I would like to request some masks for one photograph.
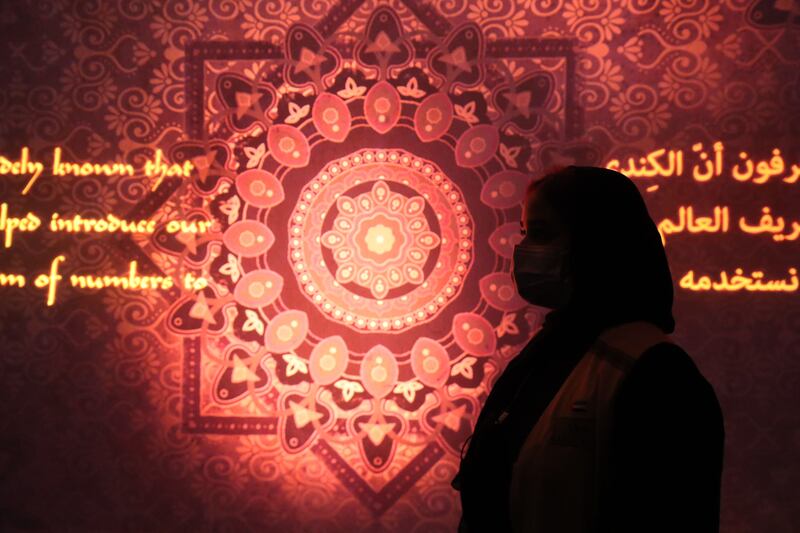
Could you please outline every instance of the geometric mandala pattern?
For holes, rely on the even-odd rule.
[[[160,253],[176,256],[202,269],[213,282],[198,294],[178,297],[169,311],[169,328],[184,337],[184,421],[187,432],[279,435],[284,456],[316,453],[348,489],[377,516],[385,511],[445,454],[456,455],[472,428],[487,371],[497,372],[496,354],[509,359],[529,338],[538,316],[518,313],[527,305],[517,294],[509,274],[511,251],[519,235],[517,222],[521,192],[527,184],[532,140],[566,139],[578,129],[574,92],[574,63],[570,41],[555,39],[514,39],[486,42],[479,25],[471,22],[452,28],[426,5],[408,3],[440,35],[434,40],[411,40],[391,7],[374,9],[360,38],[340,43],[333,35],[347,9],[335,10],[315,27],[292,25],[281,47],[263,43],[195,42],[187,47],[187,126],[194,140],[177,145],[171,156],[192,161],[201,173],[197,194],[206,199],[195,214],[220,230],[189,247],[166,236],[156,244]],[[523,74],[508,70],[507,57],[532,61]],[[534,61],[543,57],[558,58],[546,67]],[[480,294],[464,292],[465,285],[479,287]]]

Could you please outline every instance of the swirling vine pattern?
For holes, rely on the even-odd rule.
[[[44,179],[23,199],[14,180],[0,180],[0,199],[14,198],[16,208],[77,214],[129,213],[157,219],[191,218],[217,221],[213,233],[182,241],[160,232],[150,238],[110,240],[98,235],[43,234],[35,244],[21,237],[2,268],[44,271],[56,250],[67,255],[63,276],[87,270],[116,271],[136,257],[143,268],[176,275],[189,269],[214,281],[199,295],[179,287],[164,293],[62,291],[57,308],[45,308],[36,290],[4,292],[0,312],[0,363],[2,426],[0,476],[15,509],[0,508],[12,523],[78,529],[133,530],[448,531],[457,523],[461,503],[449,485],[458,463],[458,451],[492,382],[540,324],[542,311],[521,306],[508,282],[508,248],[520,206],[511,200],[528,175],[556,163],[598,164],[619,151],[722,138],[758,149],[800,135],[799,20],[773,0],[481,0],[474,1],[192,0],[85,2],[51,1],[0,6],[0,24],[9,39],[0,99],[1,152],[16,153],[24,140],[39,157],[60,145],[69,159],[118,160],[139,164],[159,147],[174,157],[198,157],[209,162],[208,173],[156,196],[139,177]],[[703,346],[701,360],[722,401],[733,407],[727,434],[741,451],[728,462],[722,525],[730,531],[789,530],[799,517],[775,505],[800,479],[800,472],[777,463],[790,449],[767,435],[789,435],[797,416],[765,408],[778,399],[796,406],[798,366],[770,354],[791,353],[798,324],[763,302],[724,309],[714,331],[702,307],[681,308],[686,346]],[[702,250],[674,252],[677,263],[707,259]],[[525,39],[548,38],[559,51],[548,55]],[[748,345],[775,347],[761,361],[743,350]],[[119,496],[100,507],[91,489]],[[320,239],[293,244],[294,228]],[[257,192],[280,192],[284,200],[272,204]],[[31,462],[46,470],[59,476],[30,475]],[[24,493],[63,495],[22,502]],[[199,69],[186,50],[208,55]],[[262,289],[280,277],[284,288],[271,293]],[[271,245],[253,252],[257,236]],[[306,223],[306,211],[326,216]],[[303,45],[292,53],[293,31]],[[305,279],[307,263],[321,266]]]

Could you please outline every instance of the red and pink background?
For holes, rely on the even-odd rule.
[[[604,165],[613,158],[640,157],[661,147],[690,150],[697,142],[768,159],[777,147],[788,164],[800,161],[800,6],[784,0],[508,0],[448,1],[219,0],[5,2],[0,9],[0,149],[14,156],[23,145],[43,156],[59,145],[72,160],[142,162],[160,148],[172,160],[194,162],[192,179],[168,179],[153,192],[141,177],[41,178],[29,195],[20,196],[21,180],[6,176],[0,183],[0,199],[19,211],[141,218],[214,221],[207,234],[102,235],[16,234],[14,248],[0,251],[1,271],[44,272],[58,253],[67,256],[62,273],[122,273],[133,259],[144,273],[203,275],[211,282],[204,290],[84,291],[63,286],[52,308],[34,288],[0,288],[0,518],[3,528],[110,531],[454,531],[460,515],[459,494],[450,488],[461,447],[494,380],[539,326],[546,310],[526,305],[515,292],[509,274],[523,191],[530,178],[556,164]],[[797,292],[691,291],[677,286],[685,271],[758,270],[779,278],[800,259],[797,241],[777,242],[762,235],[708,232],[668,236],[666,247],[676,285],[674,339],[689,352],[717,391],[725,416],[726,441],[721,520],[723,532],[793,532],[800,518],[796,495],[800,477],[800,377]],[[655,221],[674,216],[680,204],[709,212],[718,204],[754,219],[768,206],[774,215],[798,216],[798,183],[740,183],[722,175],[704,182],[676,177],[638,182]]]

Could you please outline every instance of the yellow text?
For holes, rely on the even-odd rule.
[[[54,305],[56,298],[56,289],[58,282],[63,278],[58,272],[59,263],[66,261],[66,257],[63,255],[59,255],[51,261],[50,274],[40,274],[34,281],[34,285],[38,288],[48,287],[48,292],[46,305],[50,306]]]
[[[55,177],[61,177],[69,175],[77,177],[84,177],[98,175],[109,177],[114,176],[132,176],[136,173],[132,165],[124,163],[115,163],[101,164],[89,162],[78,163],[62,161],[62,148],[56,147],[53,153],[52,175]]]
[[[136,260],[129,262],[129,268],[127,274],[122,276],[114,275],[70,275],[70,282],[73,287],[92,289],[101,289],[109,287],[120,288],[126,290],[137,290],[160,289],[166,290],[173,287],[173,281],[171,277],[167,276],[146,276],[138,274],[137,270],[138,266]]]
[[[606,167],[619,172],[631,178],[679,177],[684,175],[684,170],[690,165],[686,164],[687,154],[682,150],[659,148],[639,157],[629,157],[626,162],[616,158],[607,162]],[[730,177],[738,182],[749,182],[760,185],[776,179],[788,184],[795,184],[800,178],[800,163],[787,162],[778,148],[774,148],[769,158],[754,161],[745,151],[739,152],[736,164],[730,165]],[[726,168],[725,159],[725,148],[723,142],[717,141],[711,146],[711,155],[704,147],[702,143],[695,143],[687,155],[694,157],[697,162],[691,166],[691,177],[698,182],[706,182],[723,174]],[[646,190],[651,193],[659,187],[650,185]]]
[[[156,190],[165,177],[178,177],[183,178],[188,177],[194,166],[190,161],[186,161],[182,164],[171,164],[165,160],[161,149],[157,149],[154,160],[148,160],[145,164],[144,172],[147,177],[156,178],[150,190]]]
[[[693,233],[727,233],[730,227],[730,206],[714,206],[712,216],[696,216],[694,206],[679,206],[677,221],[666,217],[656,225],[664,245],[667,235],[684,232]],[[762,206],[762,214],[757,223],[748,222],[744,215],[738,218],[738,228],[741,232],[749,234],[770,234],[775,242],[788,242],[797,240],[800,236],[800,220],[788,221],[782,216],[773,217],[770,207]]]
[[[155,230],[156,222],[153,220],[127,220],[121,219],[112,214],[105,215],[106,217],[97,219],[89,218],[84,218],[80,215],[76,215],[70,218],[61,218],[60,213],[53,213],[49,226],[51,232],[61,232],[76,233],[85,232],[112,233],[116,232],[129,233],[153,233]]]
[[[14,161],[0,155],[0,175],[15,175],[30,176],[29,180],[22,192],[25,196],[44,170],[44,164],[40,162],[30,160],[30,151],[28,147],[22,147],[20,158]]]
[[[24,287],[26,284],[26,276],[19,274],[14,274],[0,273],[0,286],[11,286]]]
[[[684,289],[694,291],[738,291],[742,290],[772,292],[796,292],[800,286],[796,268],[790,266],[788,270],[790,275],[789,280],[783,279],[765,280],[764,271],[754,271],[749,275],[744,275],[742,268],[736,268],[733,275],[729,277],[727,272],[723,270],[718,275],[717,280],[712,280],[710,276],[698,276],[696,280],[694,270],[690,270],[679,280],[679,286]]]
[[[41,221],[37,216],[30,212],[27,213],[26,216],[21,218],[8,216],[8,204],[4,202],[0,206],[0,231],[4,233],[4,248],[10,248],[13,241],[13,234],[15,230],[26,232],[35,231],[40,226]]]

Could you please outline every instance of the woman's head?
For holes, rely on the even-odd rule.
[[[635,320],[648,320],[658,325],[667,333],[674,331],[674,322],[671,311],[673,298],[672,279],[664,250],[657,229],[635,184],[622,174],[605,168],[569,166],[550,171],[528,187],[521,223],[524,238],[515,251],[515,271],[519,270],[519,262],[533,265],[530,269],[548,272],[548,276],[539,276],[542,297],[548,302],[540,304],[587,318],[612,324]],[[524,277],[514,272],[519,286]]]

